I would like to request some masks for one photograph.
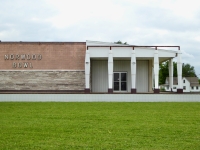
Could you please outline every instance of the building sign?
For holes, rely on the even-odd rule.
[[[33,68],[33,61],[38,61],[42,60],[42,55],[40,54],[8,54],[4,55],[4,60],[9,61],[7,60],[11,60],[12,62],[12,68]]]

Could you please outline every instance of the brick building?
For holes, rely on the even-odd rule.
[[[174,57],[178,57],[178,64],[181,64],[181,54],[179,46],[172,46],[170,47],[178,47],[179,50],[164,50],[158,48],[167,47],[171,46],[145,46],[125,45],[110,43],[86,41],[87,42],[0,42],[0,92],[45,92],[43,93],[51,92],[60,93],[58,92],[69,93],[106,93],[121,92],[125,93],[150,92],[159,93],[158,82],[159,63],[168,60],[171,62]],[[182,78],[181,75],[182,68],[178,66],[179,78]],[[177,92],[183,92],[181,83],[178,87]],[[170,82],[170,86],[173,86],[173,82]],[[169,71],[174,70],[171,67]]]

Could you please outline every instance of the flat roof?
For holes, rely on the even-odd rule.
[[[34,41],[0,41],[0,44],[86,44],[86,42],[60,42],[50,41],[46,42]]]

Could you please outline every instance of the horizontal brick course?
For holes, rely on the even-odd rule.
[[[84,90],[85,86],[85,72],[83,71],[0,71],[0,90]]]

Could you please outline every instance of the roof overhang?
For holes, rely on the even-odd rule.
[[[159,63],[161,63],[177,56],[178,50],[180,50],[180,46],[145,46],[129,45],[112,43],[100,42],[87,41],[86,44],[86,50],[89,50],[90,52],[90,58],[93,58],[97,59],[102,57],[103,58],[107,58],[110,50],[112,50],[113,55],[113,59],[129,59],[133,50],[135,51],[136,59],[139,60],[151,60],[154,58],[155,50],[157,50],[158,51]]]

